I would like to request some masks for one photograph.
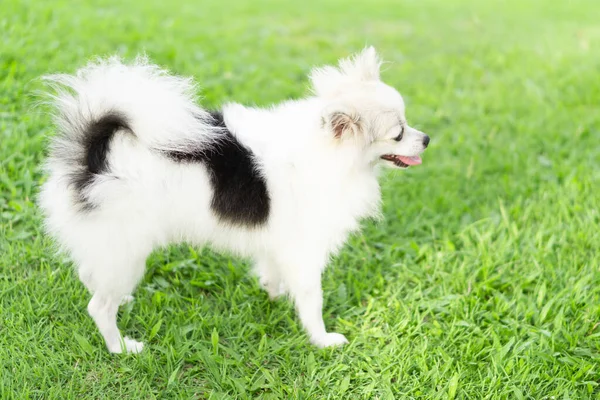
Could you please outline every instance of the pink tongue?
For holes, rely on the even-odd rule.
[[[422,159],[418,156],[409,156],[411,157],[405,156],[397,156],[402,162],[408,165],[418,165],[422,163]]]

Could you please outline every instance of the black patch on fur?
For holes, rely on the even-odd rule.
[[[105,114],[100,118],[90,121],[83,129],[80,139],[83,152],[81,159],[79,162],[82,167],[73,177],[73,183],[79,194],[84,209],[89,210],[94,208],[93,204],[89,203],[83,193],[85,189],[92,185],[96,176],[107,173],[109,168],[107,157],[110,141],[115,132],[121,129],[129,129],[126,118],[120,113],[112,111]]]
[[[185,151],[168,151],[168,156],[172,159],[179,162],[193,162],[202,163],[209,172],[213,193],[211,208],[216,215],[222,220],[237,225],[254,227],[263,224],[267,221],[270,209],[270,199],[265,178],[261,175],[259,166],[252,151],[241,143],[237,139],[227,127],[220,111],[211,112],[213,126],[223,128],[218,135],[222,135],[213,142],[200,149]]]

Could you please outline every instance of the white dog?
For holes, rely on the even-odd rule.
[[[128,66],[113,58],[88,65],[73,75],[58,75],[47,78],[54,84],[59,134],[53,139],[47,166],[49,177],[40,194],[40,204],[45,213],[47,229],[74,260],[80,279],[93,295],[87,308],[111,352],[140,352],[144,344],[120,335],[116,319],[119,304],[130,297],[145,271],[145,259],[154,248],[180,242],[209,246],[253,259],[261,283],[272,298],[287,293],[295,303],[299,318],[314,345],[324,347],[348,343],[342,334],[327,332],[322,316],[321,275],[330,257],[341,247],[350,233],[359,229],[359,220],[379,214],[380,190],[376,175],[380,164],[402,168],[422,163],[419,155],[427,146],[430,138],[407,124],[403,99],[397,91],[379,80],[380,60],[372,47],[354,57],[340,62],[338,67],[315,68],[310,74],[313,96],[262,109],[227,103],[221,111],[205,111],[195,103],[195,87],[191,79],[177,78],[141,59]]]

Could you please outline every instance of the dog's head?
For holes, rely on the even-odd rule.
[[[313,90],[317,96],[323,99],[326,105],[322,117],[323,126],[335,139],[346,144],[355,145],[361,147],[361,153],[369,164],[374,165],[381,162],[389,166],[403,168],[421,163],[420,155],[429,144],[429,136],[409,126],[406,119],[404,102],[398,91],[382,82],[380,78],[380,68],[381,62],[374,48],[368,47],[353,58],[341,60],[338,67],[328,66],[314,69],[311,74]]]

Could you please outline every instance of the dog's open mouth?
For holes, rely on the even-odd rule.
[[[380,157],[383,159],[389,161],[393,163],[398,167],[402,168],[406,168],[413,165],[418,165],[422,163],[422,159],[418,156],[402,156],[391,154],[386,154]]]

